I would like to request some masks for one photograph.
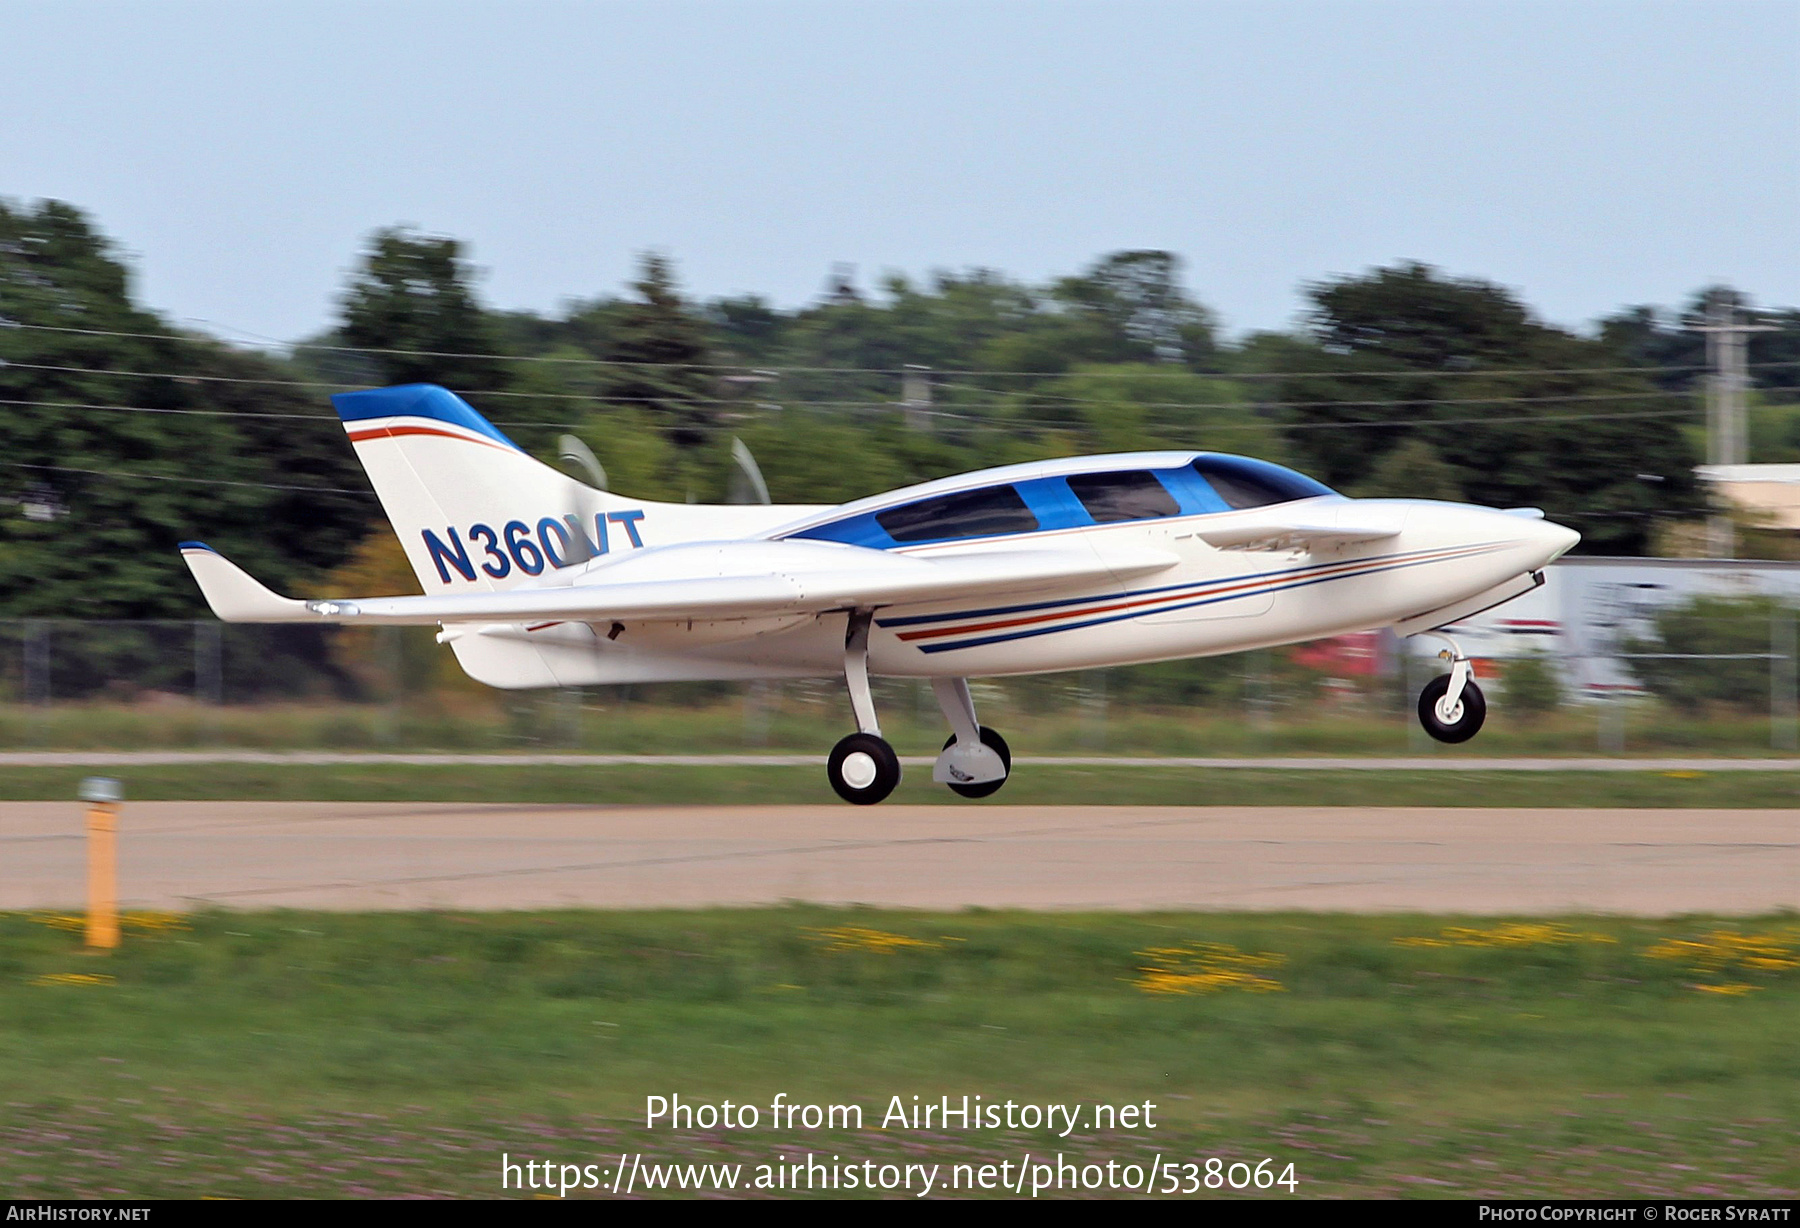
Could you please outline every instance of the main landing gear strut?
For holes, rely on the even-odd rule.
[[[901,771],[898,755],[881,735],[867,674],[868,637],[873,611],[857,610],[849,614],[845,642],[844,672],[858,731],[842,739],[832,750],[826,767],[830,783],[839,796],[854,804],[870,805],[885,799],[899,783]],[[964,797],[977,798],[991,795],[1004,784],[1010,772],[1010,751],[1001,735],[979,724],[966,679],[944,678],[932,680],[933,692],[953,732],[933,766],[933,778]]]
[[[1436,740],[1447,743],[1461,743],[1473,737],[1481,728],[1485,719],[1485,699],[1472,677],[1472,669],[1468,658],[1452,638],[1440,632],[1425,632],[1448,645],[1438,656],[1450,662],[1451,673],[1433,678],[1423,689],[1418,700],[1418,715],[1423,728]]]

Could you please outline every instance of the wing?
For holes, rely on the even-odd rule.
[[[549,619],[581,622],[721,620],[887,606],[1133,579],[1175,566],[1178,556],[1160,550],[1108,551],[1104,562],[1083,542],[1060,547],[1002,548],[986,546],[922,557],[830,542],[788,540],[691,543],[643,549],[624,559],[587,568],[563,586],[435,596],[404,596],[302,601],[277,595],[203,543],[182,543],[182,554],[214,613],[223,621],[414,625],[529,622]]]

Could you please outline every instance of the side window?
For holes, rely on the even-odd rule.
[[[1147,471],[1075,475],[1067,479],[1070,488],[1096,523],[1110,523],[1166,517],[1179,514],[1180,508],[1176,499],[1153,474]]]
[[[934,498],[877,513],[876,520],[894,541],[902,543],[978,537],[1036,531],[1040,522],[1013,486],[1000,486]]]
[[[1334,494],[1329,488],[1304,476],[1271,464],[1240,461],[1221,457],[1202,457],[1193,462],[1193,469],[1210,485],[1231,509],[1246,509]]]

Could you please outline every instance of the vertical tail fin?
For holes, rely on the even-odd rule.
[[[426,593],[509,589],[607,554],[652,543],[653,525],[661,541],[684,540],[695,521],[687,508],[627,499],[594,489],[528,455],[456,394],[435,385],[417,384],[339,394],[331,400]]]
[[[456,394],[435,385],[417,384],[337,394],[332,401],[425,593],[503,590],[529,583],[554,583],[558,572],[618,553],[649,546],[750,536],[817,509],[804,507],[674,504],[633,499],[596,489],[530,456]]]

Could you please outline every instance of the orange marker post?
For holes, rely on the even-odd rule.
[[[116,852],[117,815],[123,791],[119,780],[104,777],[90,777],[82,780],[77,796],[87,803],[88,865],[88,912],[85,945],[94,950],[111,950],[119,945],[119,929],[117,907]]]

